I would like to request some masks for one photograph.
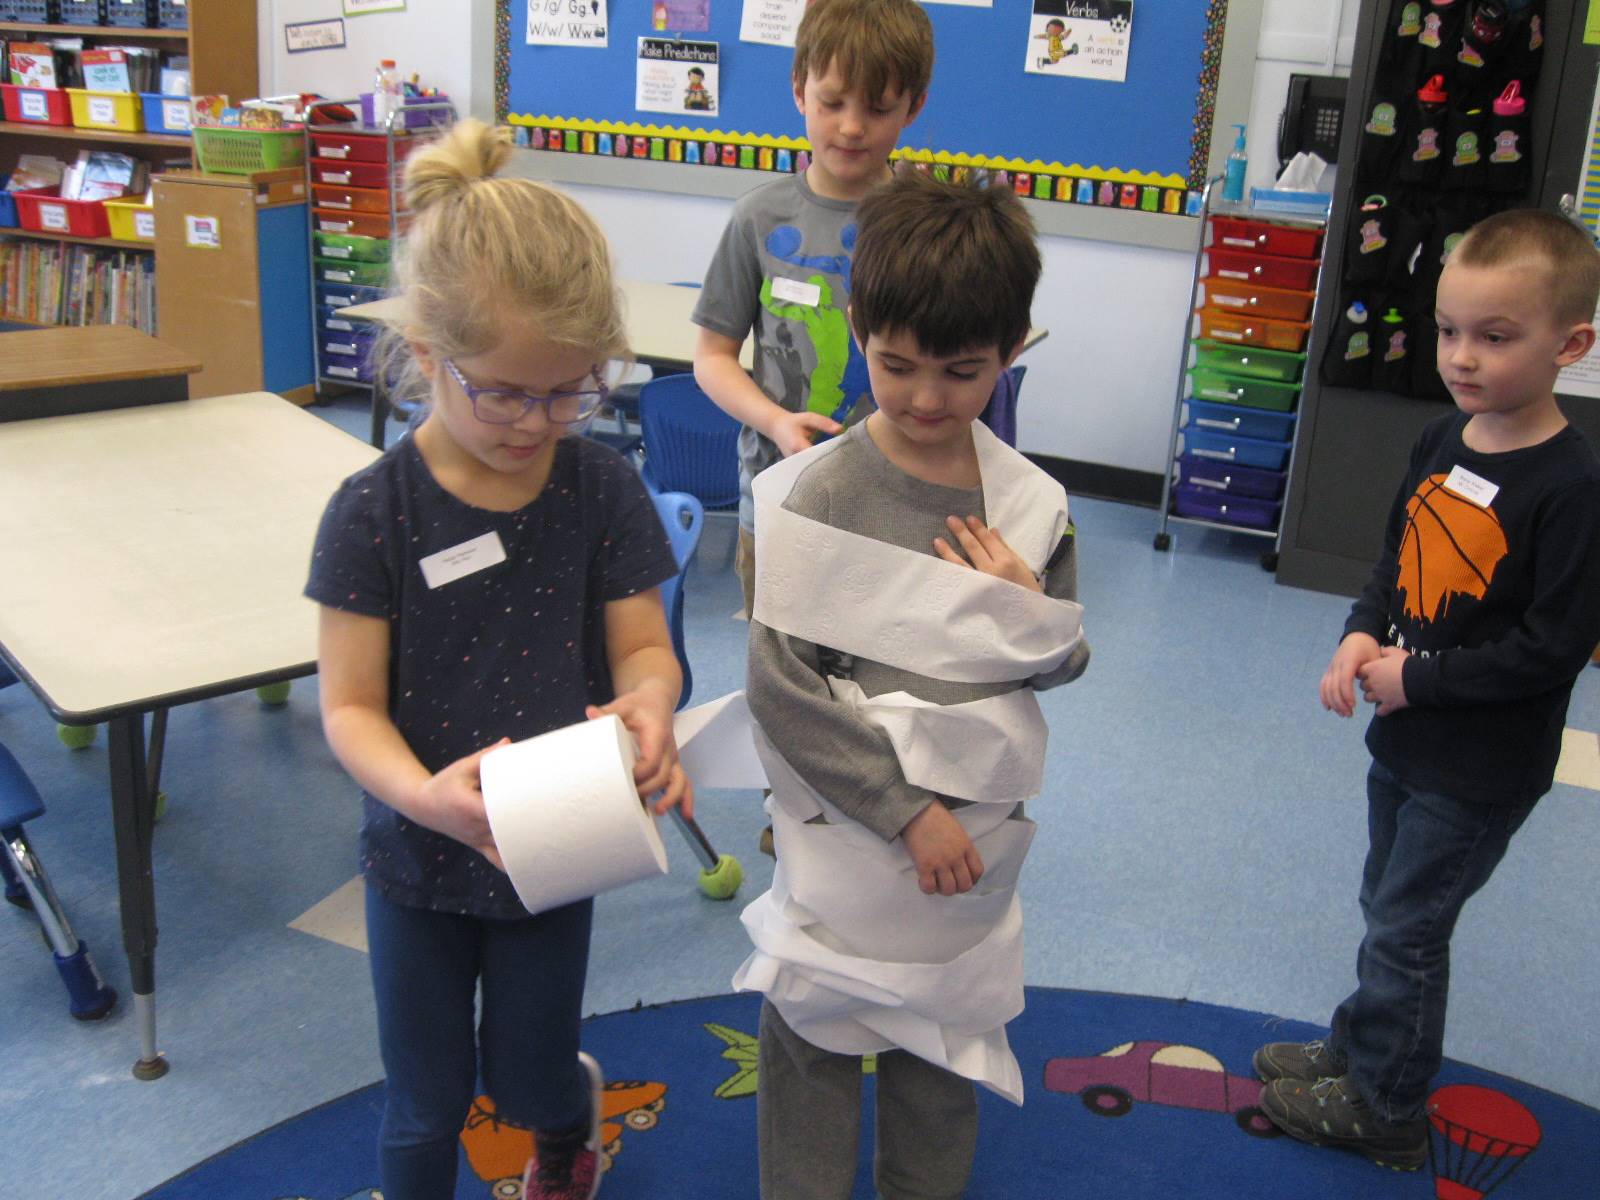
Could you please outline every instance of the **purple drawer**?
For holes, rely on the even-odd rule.
[[[1286,477],[1285,473],[1208,460],[1185,454],[1178,457],[1180,484],[1191,488],[1204,490],[1237,498],[1253,498],[1274,501],[1281,498],[1285,489]]]
[[[1177,516],[1212,521],[1257,529],[1271,529],[1275,526],[1280,506],[1278,502],[1263,499],[1231,496],[1207,487],[1180,484],[1172,490],[1172,510]]]

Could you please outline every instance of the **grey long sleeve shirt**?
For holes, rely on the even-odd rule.
[[[829,674],[852,678],[867,697],[900,691],[941,706],[975,701],[1028,685],[1040,690],[1077,679],[1087,665],[1090,650],[1085,640],[1052,672],[1014,683],[968,683],[934,679],[871,660],[850,656],[785,634],[752,620],[746,690],[751,711],[771,742],[803,780],[849,816],[889,841],[898,836],[907,823],[937,798],[953,809],[966,802],[912,785],[904,777],[887,734],[866,722],[856,710],[832,697],[827,680]],[[958,489],[929,483],[904,473],[883,456],[862,423],[842,434],[843,445],[801,474],[783,507],[835,528],[934,556],[933,538],[950,540],[945,517],[974,515],[987,523],[982,488]],[[1042,581],[1046,595],[1063,600],[1076,600],[1075,536],[1070,526],[1051,556]]]

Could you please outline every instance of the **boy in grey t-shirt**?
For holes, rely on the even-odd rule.
[[[738,568],[747,612],[754,601],[752,480],[769,464],[809,446],[816,434],[836,435],[852,417],[871,410],[864,360],[850,338],[847,315],[856,203],[892,176],[887,158],[924,103],[933,63],[932,25],[916,0],[815,0],[798,28],[792,78],[797,109],[803,114],[813,159],[805,172],[757,187],[739,199],[710,266],[693,319],[701,328],[694,364],[696,380],[716,404],[744,424],[739,443],[741,486]],[[737,360],[743,340],[755,332],[754,370],[747,373]]]

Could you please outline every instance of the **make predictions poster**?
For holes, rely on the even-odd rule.
[[[1133,0],[1033,0],[1025,64],[1027,73],[1125,82],[1132,29]]]

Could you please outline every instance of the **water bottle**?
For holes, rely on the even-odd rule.
[[[401,111],[403,105],[401,85],[394,59],[382,59],[379,64],[374,77],[372,104],[372,120],[374,125],[380,128],[387,128],[390,114]]]

